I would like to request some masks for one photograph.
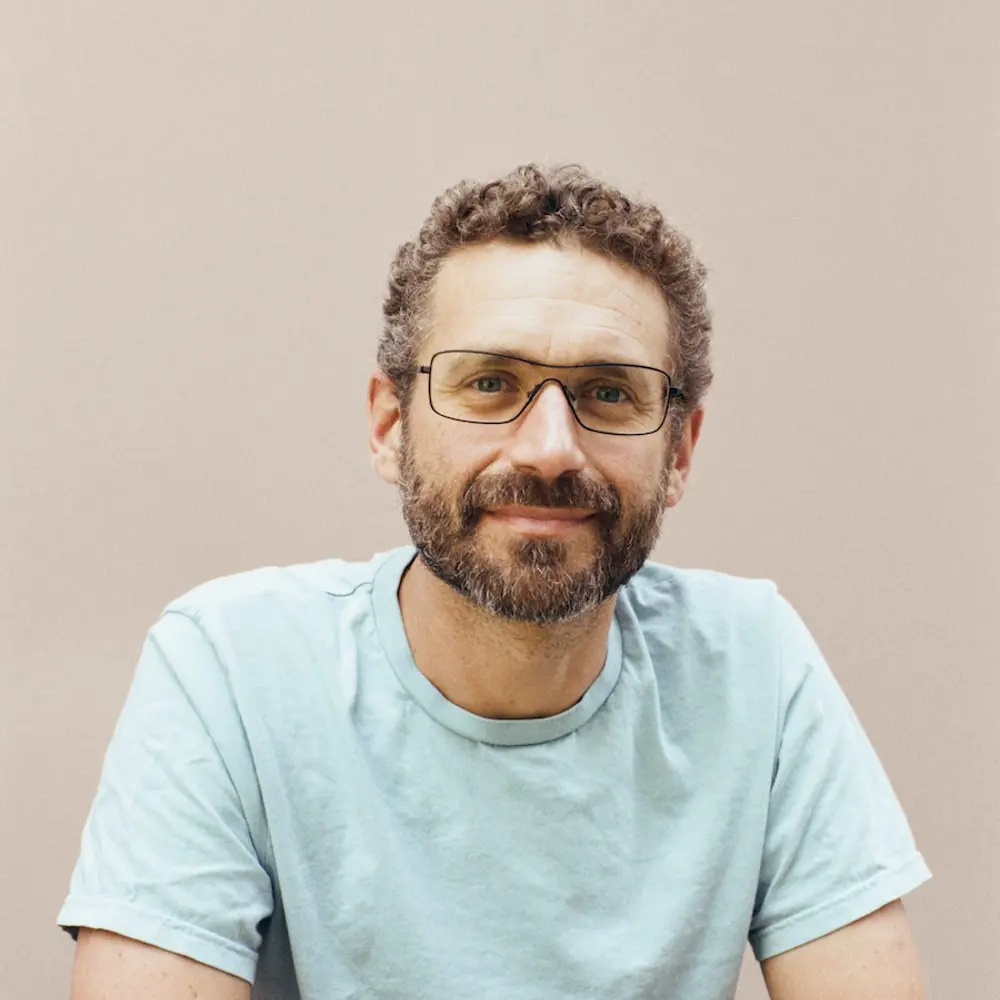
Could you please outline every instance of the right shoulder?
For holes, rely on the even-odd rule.
[[[163,613],[179,613],[200,622],[221,618],[251,616],[280,609],[288,611],[328,603],[333,598],[346,598],[370,587],[380,566],[400,550],[391,549],[376,554],[364,561],[351,561],[334,558],[296,564],[263,566],[214,578],[199,584],[176,597],[165,606]]]

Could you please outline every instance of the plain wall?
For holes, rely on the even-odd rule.
[[[0,4],[0,731],[2,738],[0,996],[66,997],[74,944],[55,926],[108,743],[147,629],[168,600],[201,581],[243,569],[339,556],[360,559],[407,540],[394,493],[371,470],[366,441],[364,383],[373,365],[387,266],[397,245],[412,236],[437,192],[464,176],[489,177],[529,160],[581,162],[629,191],[655,200],[695,241],[710,270],[717,370],[686,499],[667,519],[654,559],[775,579],[811,628],[878,750],[935,877],[906,900],[934,998],[996,996],[1000,917],[997,603],[1000,598],[1000,441],[998,15],[995,3],[889,3],[553,2],[295,3],[7,2]],[[759,971],[748,956],[740,1000],[764,997]]]

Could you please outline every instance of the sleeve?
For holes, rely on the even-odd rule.
[[[177,953],[253,982],[261,939],[259,926],[273,911],[272,883],[261,861],[261,842],[267,834],[247,819],[254,802],[253,764],[231,688],[210,642],[193,617],[168,609],[148,632],[133,679],[104,758],[99,785],[82,833],[80,852],[57,923],[75,939],[80,926],[104,929]]]
[[[915,844],[906,816],[886,774],[857,717],[803,621],[785,598],[778,594],[778,631],[781,656],[779,729],[758,886],[748,939],[758,962],[830,933],[864,916],[926,882],[932,876]]]

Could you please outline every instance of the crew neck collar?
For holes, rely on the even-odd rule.
[[[606,658],[601,671],[577,703],[557,715],[534,719],[497,719],[477,715],[450,701],[432,684],[416,665],[406,635],[398,599],[398,589],[404,572],[417,555],[416,547],[409,545],[392,551],[377,569],[373,579],[372,603],[377,633],[386,656],[399,681],[415,701],[438,723],[459,735],[479,742],[507,746],[537,744],[560,738],[578,729],[591,719],[609,697],[619,678],[622,668],[622,640],[617,607],[610,627]]]

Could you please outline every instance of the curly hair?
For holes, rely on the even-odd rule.
[[[460,247],[502,239],[561,244],[571,242],[630,265],[652,278],[664,293],[672,328],[673,381],[684,391],[678,405],[671,404],[671,432],[676,433],[706,394],[713,377],[710,354],[711,320],[705,290],[706,269],[695,255],[689,238],[666,222],[658,207],[630,199],[576,164],[547,167],[530,162],[490,182],[462,181],[436,197],[416,239],[400,245],[390,268],[388,290],[383,305],[384,327],[377,354],[379,367],[392,380],[405,410],[412,394],[416,356],[427,332],[427,301],[433,281],[446,257]]]

